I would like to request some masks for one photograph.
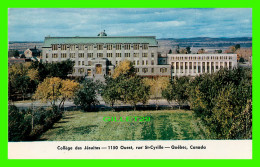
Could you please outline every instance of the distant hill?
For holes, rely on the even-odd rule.
[[[219,38],[201,37],[197,37],[195,38],[165,38],[157,39],[159,44],[163,50],[169,50],[169,48],[173,48],[178,45],[181,47],[188,47],[188,46],[196,48],[196,47],[207,48],[225,48],[233,45],[240,44],[241,47],[252,47],[252,37],[248,37],[228,38]],[[25,49],[36,47],[41,50],[42,44],[43,46],[43,41],[9,41],[9,50],[17,50],[21,53],[23,53]]]
[[[194,38],[164,38],[158,39],[159,44],[163,45],[164,46],[171,46],[173,47],[178,45],[181,47],[185,47],[189,46],[194,47],[228,47],[233,45],[240,44],[241,47],[252,47],[252,37],[246,37],[228,38],[219,38],[201,37],[196,37]]]

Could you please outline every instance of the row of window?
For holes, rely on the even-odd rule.
[[[80,68],[77,70],[79,74],[84,74],[85,72],[84,68]],[[87,69],[86,71],[86,75],[89,76],[91,76],[92,73],[91,69]],[[167,68],[160,68],[160,72],[162,73],[166,73],[167,72]],[[141,71],[144,73],[148,73],[149,69],[148,71],[148,68],[141,68]],[[135,72],[139,73],[140,72],[140,68],[135,68]],[[111,75],[111,69],[108,70],[108,75]],[[151,73],[154,73],[154,68],[151,68]],[[75,73],[75,69],[73,69],[73,73]]]
[[[188,69],[192,69],[193,66],[193,69],[196,69],[200,67],[205,68],[205,67],[210,68],[211,65],[211,68],[215,68],[214,67],[218,68],[218,66],[221,67],[227,67],[232,68],[232,62],[221,62],[217,64],[213,65],[215,64],[213,62],[209,63],[211,62],[204,63],[206,62],[198,63],[194,62],[193,65],[190,61],[189,63],[187,62],[176,62],[176,66],[176,68],[174,63],[172,63],[172,68],[175,69],[175,67],[178,71],[178,69],[184,69],[182,68]]]
[[[199,65],[205,66],[207,63],[207,66],[214,66],[214,62],[197,62],[199,63],[195,62],[191,63],[193,62],[175,62],[177,63],[172,62],[172,67],[174,67],[176,63],[176,67],[179,66],[192,66],[192,63],[195,67],[196,65],[201,66]],[[224,64],[227,65],[227,64],[232,65],[232,62],[219,62],[215,63],[216,67],[217,65],[221,65],[220,66]]]
[[[232,60],[232,56],[178,56],[174,57],[170,57],[170,60],[229,60],[227,59]]]
[[[58,50],[59,46],[61,49],[62,50],[76,50],[77,47],[79,51],[80,50],[84,50],[85,48],[89,50],[94,50],[92,49],[97,48],[97,50],[103,50],[105,47],[108,50],[113,50],[114,47],[117,50],[121,50],[123,47],[125,51],[126,50],[131,50],[129,49],[133,48],[133,50],[140,50],[138,49],[142,48],[142,50],[148,50],[148,44],[109,44],[103,45],[105,44],[89,45],[85,45],[81,44],[75,45],[70,45],[62,44],[60,45],[56,44],[52,44],[51,46],[52,50]]]
[[[142,60],[142,64],[141,65],[150,65],[148,63],[148,60]],[[138,60],[133,63],[136,65],[140,65],[140,61],[139,63],[139,60]],[[154,65],[155,64],[153,59],[152,61],[151,59],[151,65]]]
[[[186,70],[182,69],[184,68],[176,69],[176,72],[174,68],[172,71],[174,73],[182,73],[186,72],[185,73],[189,72],[189,73],[193,71],[195,73],[207,73],[212,72],[212,73],[217,70],[229,67],[230,70],[233,67],[231,66],[211,66],[211,69],[210,66],[194,66],[194,68],[189,70],[185,69]]]
[[[69,53],[69,57],[67,57],[67,53],[61,53],[61,58],[76,58],[76,57],[75,53]],[[85,56],[85,54],[83,53],[78,53],[78,58],[84,58]],[[97,53],[97,57],[99,58],[103,58],[104,56],[104,54],[102,53]],[[58,58],[58,54],[56,53],[52,53],[52,58]],[[87,57],[89,58],[93,58],[93,53],[87,53]],[[115,57],[122,57],[122,53],[117,53],[116,52]],[[106,53],[107,57],[113,57],[113,53],[107,53],[107,55]],[[142,57],[148,57],[148,53],[142,53]],[[129,53],[124,53],[125,57],[130,57],[131,54]],[[133,56],[135,57],[139,57],[139,53],[134,53]],[[49,53],[46,53],[46,57],[47,59],[49,55],[47,54]],[[153,54],[152,52],[151,57],[154,57],[154,53]]]

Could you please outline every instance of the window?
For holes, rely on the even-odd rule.
[[[103,50],[103,45],[102,44],[98,44],[97,46],[97,50]]]
[[[84,53],[79,53],[78,56],[80,58],[84,58]]]
[[[83,60],[82,63],[83,66],[85,64]]]
[[[84,45],[80,44],[82,45],[78,45],[78,50],[84,50]]]
[[[48,58],[48,53],[46,53],[46,58]]]
[[[66,50],[67,49],[65,44],[62,44],[61,46],[61,50]]]
[[[148,65],[148,60],[146,60],[146,65]]]
[[[93,58],[93,53],[87,53],[87,57],[89,58]]]
[[[70,50],[75,50],[76,46],[74,45],[70,45]]]
[[[84,68],[79,68],[78,71],[78,73],[83,74],[84,72]]]
[[[98,58],[102,58],[103,57],[103,53],[97,53],[97,56]]]
[[[91,66],[92,64],[92,62],[90,61],[88,61],[88,65]]]
[[[52,56],[52,58],[58,58],[58,54],[57,53],[53,53]]]
[[[144,60],[142,60],[142,65],[144,65]]]
[[[75,53],[70,53],[70,58],[75,58]]]
[[[54,44],[56,45],[52,45],[52,50],[58,50],[58,45]]]
[[[78,61],[78,65],[80,66],[81,65],[81,61]]]
[[[116,44],[116,50],[121,50],[121,44]]]
[[[137,72],[139,72],[139,68],[135,68],[135,72],[139,73]]]
[[[93,45],[89,45],[87,46],[88,50],[93,50]]]
[[[131,46],[130,44],[126,44],[124,45],[125,49],[126,50],[130,50]]]
[[[107,57],[112,57],[112,53],[107,53]]]
[[[125,57],[130,57],[130,53],[125,53]]]
[[[139,44],[134,44],[133,47],[134,50],[139,50]]]
[[[151,65],[154,65],[154,60],[152,60],[151,63]]]
[[[142,57],[147,57],[149,55],[146,53],[142,53]]]
[[[137,60],[136,64],[139,65],[139,60]]]
[[[112,50],[113,49],[113,45],[112,44],[108,44],[107,46],[107,50]]]
[[[66,58],[67,56],[67,54],[65,53],[61,53],[61,58]]]
[[[151,53],[151,57],[154,57],[154,53]]]
[[[139,53],[134,53],[134,57],[139,57]]]
[[[163,73],[167,72],[167,68],[160,68],[160,72]]]
[[[151,68],[151,73],[154,73],[154,68]]]
[[[121,53],[116,53],[116,57],[121,57]]]
[[[143,73],[147,73],[148,72],[148,68],[143,68],[142,71]]]
[[[143,44],[142,47],[143,50],[148,50],[148,44]]]

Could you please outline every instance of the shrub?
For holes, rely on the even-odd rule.
[[[37,139],[37,137],[41,135],[43,132],[52,127],[52,125],[62,117],[62,113],[60,112],[56,106],[53,107],[49,109],[45,109],[41,108],[33,110],[31,109],[24,110],[20,111],[16,106],[11,105],[9,106],[8,115],[8,137],[9,141],[16,141],[33,140]]]

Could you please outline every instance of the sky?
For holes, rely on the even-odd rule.
[[[10,8],[8,15],[8,35],[9,41],[43,41],[45,36],[69,36],[97,36],[98,33],[105,30],[108,36],[156,36],[157,39],[164,38],[181,38],[204,37],[252,37],[252,8],[201,8],[197,9],[189,8],[25,8]]]

